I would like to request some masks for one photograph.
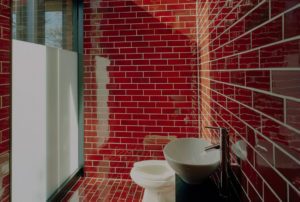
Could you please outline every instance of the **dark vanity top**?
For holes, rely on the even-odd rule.
[[[184,182],[180,177],[176,175],[176,202],[224,202],[226,201],[219,196],[219,191],[217,187],[214,182],[210,179],[209,178],[201,184],[199,185],[190,185]]]

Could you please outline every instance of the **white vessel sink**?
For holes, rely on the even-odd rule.
[[[163,151],[165,157],[168,163],[173,170],[180,176],[182,180],[189,184],[199,184],[217,169],[220,163],[220,149],[212,149],[207,151],[203,151],[205,147],[212,144],[203,139],[197,138],[180,138],[172,141],[166,145]]]

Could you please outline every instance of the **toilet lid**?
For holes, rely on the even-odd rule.
[[[161,161],[149,160],[150,161],[139,162],[134,166],[133,171],[136,176],[145,179],[155,181],[166,181],[170,179],[174,176],[174,171],[169,167],[165,161]]]

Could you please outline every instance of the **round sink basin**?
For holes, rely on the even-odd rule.
[[[212,149],[204,152],[204,148],[212,144],[201,138],[180,138],[172,141],[166,145],[163,151],[165,157],[168,163],[173,170],[180,176],[182,180],[189,184],[199,184],[217,169],[220,163],[220,149]]]

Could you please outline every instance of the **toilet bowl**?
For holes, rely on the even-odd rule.
[[[175,202],[175,174],[173,170],[169,166],[166,161],[160,160],[148,160],[144,161],[136,162],[130,173],[132,180],[137,184],[145,189],[143,198],[142,202]]]

